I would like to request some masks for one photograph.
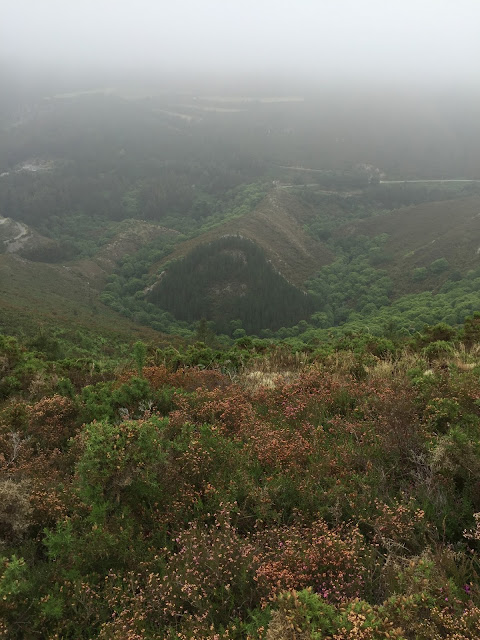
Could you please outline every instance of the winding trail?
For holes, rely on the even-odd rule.
[[[395,184],[418,183],[450,183],[454,182],[467,183],[471,183],[480,182],[480,179],[411,179],[407,180],[380,180],[379,183],[382,184]]]
[[[480,182],[480,179],[449,178],[445,179],[441,178],[442,179],[415,179],[393,180],[379,180],[379,184],[396,184],[419,183],[453,183],[457,182],[464,183],[473,183]],[[276,164],[275,166],[279,168],[314,173],[328,173],[329,170],[323,169],[317,169],[300,166],[294,166],[280,165]],[[315,186],[320,183],[311,183],[306,185],[284,185],[285,187],[302,186]]]
[[[11,225],[13,230],[17,232],[15,236],[9,239],[4,241],[6,248],[6,253],[13,253],[21,249],[24,244],[29,231],[26,225],[20,222],[17,222],[9,218],[0,217],[0,225],[4,225],[8,223]]]

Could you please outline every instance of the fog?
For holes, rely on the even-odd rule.
[[[473,86],[478,80],[480,45],[478,34],[480,6],[476,0],[330,0],[137,0],[3,0],[0,30],[0,57],[4,73],[14,70],[17,75],[41,76],[52,73],[81,77],[150,74],[231,78],[237,76],[282,78],[291,82],[371,81],[377,84],[405,83],[420,86]]]

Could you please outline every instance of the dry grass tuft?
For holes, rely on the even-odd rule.
[[[261,358],[256,359],[250,362],[235,378],[234,382],[238,384],[247,390],[254,391],[262,387],[272,389],[294,381],[301,373],[311,368],[307,361],[307,354],[299,352],[292,353],[278,350]]]
[[[11,540],[22,536],[27,530],[30,523],[31,508],[26,484],[18,483],[8,479],[0,482],[0,541]]]

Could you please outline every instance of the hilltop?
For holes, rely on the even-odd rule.
[[[243,236],[229,235],[196,246],[185,257],[170,264],[155,284],[145,290],[148,301],[169,312],[177,319],[192,323],[202,320],[211,320],[216,333],[235,334],[235,330],[255,334],[265,329],[276,330],[308,319],[315,308],[312,297],[295,287],[276,271],[260,247]]]
[[[308,278],[333,259],[333,254],[323,243],[308,235],[304,228],[305,223],[314,217],[315,212],[279,187],[270,191],[251,212],[228,220],[212,229],[180,243],[150,270],[156,280],[144,290],[147,301],[172,314],[177,319],[191,323],[204,319],[213,321],[216,332],[231,334],[235,330],[257,333],[264,329],[276,330],[308,319],[315,309],[315,302],[304,292],[304,283]]]
[[[0,253],[16,253],[30,258],[35,260],[40,258],[41,261],[54,261],[54,255],[58,248],[57,244],[52,240],[43,236],[32,228],[25,224],[12,219],[0,216]]]
[[[322,267],[332,261],[333,255],[329,248],[306,233],[303,225],[315,215],[314,211],[284,190],[276,188],[269,193],[252,212],[219,225],[213,229],[179,244],[164,260],[154,265],[153,270],[161,270],[166,263],[185,256],[196,247],[226,236],[239,236],[251,240],[263,250],[267,258],[284,278],[298,287],[302,287],[306,279]]]

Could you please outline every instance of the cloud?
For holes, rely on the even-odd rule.
[[[92,68],[156,68],[166,71],[246,72],[251,73],[279,72],[317,77],[353,76],[378,78],[399,77],[449,82],[459,78],[474,82],[479,71],[480,45],[478,26],[480,19],[480,4],[475,0],[367,0],[178,0],[169,2],[162,0],[7,0],[0,28],[0,57],[9,64],[44,65],[59,69],[70,66]]]

